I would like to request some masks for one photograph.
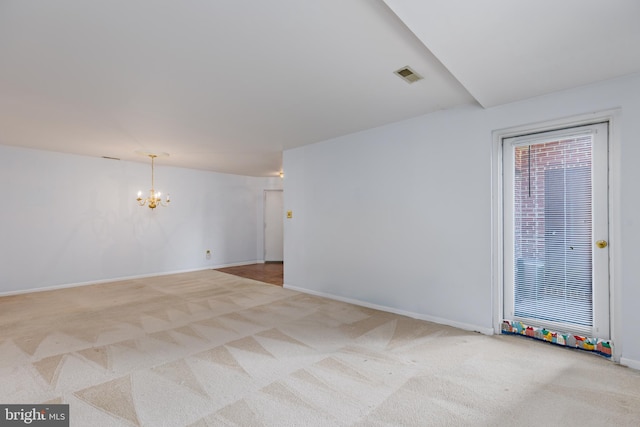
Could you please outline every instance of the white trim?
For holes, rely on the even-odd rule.
[[[623,360],[621,357],[623,344],[619,333],[621,322],[621,305],[618,276],[621,270],[620,247],[621,232],[619,226],[621,193],[620,178],[620,126],[621,110],[616,108],[608,110],[598,111],[560,119],[494,130],[492,134],[492,177],[492,233],[493,237],[491,257],[492,261],[493,324],[495,333],[501,333],[501,323],[504,317],[502,301],[504,265],[503,254],[503,234],[502,141],[507,138],[529,133],[544,132],[564,128],[604,122],[609,122],[609,240],[610,260],[610,335],[613,346],[612,359],[617,362]]]
[[[620,110],[609,111],[607,118],[609,122],[609,229],[610,283],[610,328],[611,340],[614,344],[613,349],[612,359],[617,362],[621,360],[623,344],[621,331],[622,319],[622,304],[620,288],[622,282],[619,278],[621,273],[621,230],[620,226],[621,204],[621,157],[620,120],[621,114]]]
[[[211,267],[203,269],[193,270],[194,271],[209,269],[217,269],[222,268],[239,266],[257,264],[263,264],[266,262],[263,260],[251,260],[247,261],[237,262],[233,263],[221,264]]]
[[[200,271],[211,270],[221,268],[264,263],[264,260],[254,260],[232,263],[215,265],[215,266],[202,267],[191,269],[177,270],[166,272],[160,272],[137,275],[129,276],[123,276],[114,278],[64,284],[48,286],[36,288],[17,290],[4,292],[0,292],[0,297],[32,293],[77,287],[133,280],[152,277],[157,277],[185,273]]]
[[[588,125],[601,122],[611,121],[612,118],[620,115],[620,109],[613,109],[588,113],[575,116],[546,121],[493,130],[494,141],[495,143],[495,137],[499,137],[499,142],[505,138],[509,138],[527,134],[538,133],[553,131],[574,127]]]
[[[498,132],[494,132],[493,136],[491,164],[492,174],[491,179],[492,183],[491,192],[492,205],[491,210],[492,223],[491,224],[492,229],[491,232],[493,237],[491,254],[492,274],[492,281],[493,321],[494,333],[501,334],[501,327],[504,316],[503,298],[504,262],[503,255],[504,251],[503,202],[503,152],[502,143],[504,136]]]
[[[640,361],[632,359],[621,357],[619,362],[621,366],[622,365],[633,369],[640,370]]]
[[[392,307],[369,303],[367,302],[326,293],[284,284],[283,287],[287,289],[326,298],[378,310],[406,316],[417,319],[454,327],[464,330],[481,333],[487,335],[494,335],[494,329],[460,322],[453,321],[446,319],[398,309]]]

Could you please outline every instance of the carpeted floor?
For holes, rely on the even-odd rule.
[[[538,426],[637,426],[640,421],[640,374],[593,355],[512,336],[486,336],[300,293],[211,270],[0,298],[0,403],[69,403],[71,426]]]

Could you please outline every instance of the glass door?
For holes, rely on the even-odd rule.
[[[609,339],[609,268],[608,233],[608,127],[606,123],[504,139],[503,145],[504,174],[505,264],[504,314],[507,320],[519,320],[524,323],[554,330],[579,333],[598,338]]]

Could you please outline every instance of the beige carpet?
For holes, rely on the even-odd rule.
[[[447,425],[500,426],[636,426],[640,424],[640,373],[614,364],[600,357],[514,336],[490,337],[312,296],[214,271],[198,272],[0,298],[0,403],[69,403],[71,426],[443,426]]]

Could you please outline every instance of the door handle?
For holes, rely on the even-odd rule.
[[[599,240],[595,242],[597,247],[600,248],[604,248],[608,246],[608,242],[605,240]]]

